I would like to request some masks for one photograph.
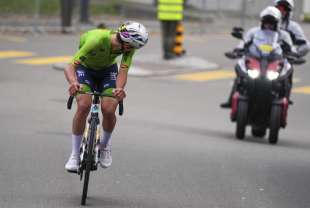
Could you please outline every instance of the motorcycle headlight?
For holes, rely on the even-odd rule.
[[[248,71],[248,75],[253,79],[255,79],[259,77],[260,73],[260,71],[256,69],[249,69]]]
[[[279,76],[280,75],[279,72],[273,71],[267,71],[267,78],[271,81],[277,79]]]

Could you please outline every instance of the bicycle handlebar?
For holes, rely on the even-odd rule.
[[[74,96],[70,96],[68,99],[67,104],[67,109],[70,110],[71,110],[72,105],[74,98]],[[119,101],[118,106],[119,104],[119,115],[122,116],[124,112],[124,110],[123,101]],[[96,95],[101,96],[105,96],[100,94],[101,93],[98,93],[94,92],[96,93],[84,92],[78,92],[82,94]]]
[[[72,105],[74,97],[75,96],[70,96],[67,102],[67,109],[70,110],[71,110]]]

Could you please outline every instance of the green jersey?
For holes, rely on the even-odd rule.
[[[123,55],[122,56],[121,64],[125,65],[129,68],[132,62],[132,58],[135,50],[123,54],[121,51],[112,51],[111,42],[111,38],[112,34],[116,34],[113,31],[109,30],[98,29],[94,29],[87,32],[82,35],[80,39],[79,51],[75,54],[71,63],[76,64],[81,64],[86,67],[92,69],[97,70],[101,70],[112,65],[116,63],[116,59],[119,55]]]

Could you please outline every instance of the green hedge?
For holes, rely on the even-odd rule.
[[[310,22],[310,14],[305,14],[304,17],[303,21],[304,20],[306,22]]]
[[[35,10],[35,8],[36,0],[0,0],[0,15],[7,14],[21,15],[28,14],[34,14]],[[90,11],[92,15],[113,14],[117,13],[118,8],[119,3],[120,5],[120,0],[113,0],[115,1],[109,0],[94,1],[90,0]],[[60,0],[39,0],[40,4],[40,15],[58,15],[60,12]],[[79,2],[79,0],[74,1],[77,5],[74,6],[76,10]]]

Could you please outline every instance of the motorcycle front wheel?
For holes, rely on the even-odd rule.
[[[271,111],[270,124],[269,139],[269,143],[272,144],[277,144],[278,140],[279,128],[280,130],[281,117],[282,107],[279,105],[273,105]]]
[[[240,101],[239,100],[237,109],[236,124],[236,134],[235,132],[236,138],[240,139],[244,139],[245,135],[246,127],[247,123],[248,111],[248,102],[244,101]]]

